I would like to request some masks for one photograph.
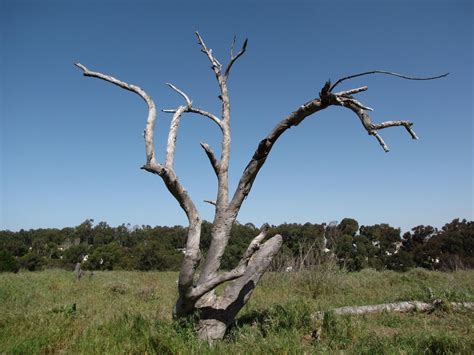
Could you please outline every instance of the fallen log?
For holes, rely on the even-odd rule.
[[[465,309],[474,310],[474,302],[447,302],[437,299],[431,303],[427,303],[418,301],[407,301],[395,303],[390,303],[374,305],[360,306],[350,306],[333,309],[329,311],[338,315],[358,315],[388,312],[394,312],[403,313],[415,311],[420,312],[431,312],[443,306],[446,306],[454,310],[460,310]],[[326,312],[320,311],[312,315],[312,319],[323,319]]]

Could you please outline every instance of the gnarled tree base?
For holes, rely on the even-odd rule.
[[[205,295],[197,302],[196,307],[200,312],[200,319],[197,328],[199,338],[207,341],[211,343],[216,340],[219,340],[223,338],[229,326],[234,323],[235,317],[248,301],[254,289],[263,275],[282,246],[282,236],[276,235],[260,246],[259,250],[253,255],[249,262],[245,272],[241,277],[229,283],[221,296],[216,296],[213,290]]]

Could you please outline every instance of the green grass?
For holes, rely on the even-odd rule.
[[[449,301],[474,301],[474,271],[460,271],[453,273],[428,272],[419,268],[406,273],[364,271],[357,273],[347,273],[331,269],[323,269],[319,272],[275,274],[269,272],[262,280],[226,338],[212,348],[196,339],[192,323],[178,323],[171,320],[171,311],[176,295],[177,272],[97,272],[76,282],[71,271],[51,270],[36,273],[0,274],[0,353],[26,354],[45,353],[144,354],[233,353],[265,354],[296,353],[413,354],[472,354],[474,350],[474,314],[468,311],[456,312],[445,309],[429,314],[416,313],[402,314],[387,313],[363,316],[336,316],[329,312],[322,321],[312,320],[311,313],[342,306],[373,304],[415,299],[428,301],[432,292],[434,297]],[[319,328],[320,340],[315,342],[309,335]]]

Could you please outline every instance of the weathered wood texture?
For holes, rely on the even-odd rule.
[[[417,301],[407,301],[395,303],[361,306],[350,306],[333,309],[331,312],[338,315],[360,315],[387,312],[403,313],[416,311],[417,312],[431,312],[443,306],[448,307],[453,310],[474,310],[474,302],[451,302],[445,303],[439,300],[434,300],[433,302],[429,303]],[[326,312],[317,312],[311,316],[315,319],[323,319]]]

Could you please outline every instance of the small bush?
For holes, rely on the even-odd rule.
[[[18,272],[20,267],[18,262],[9,252],[2,250],[0,252],[0,272]]]
[[[421,341],[419,345],[419,351],[424,354],[431,354],[435,355],[442,354],[464,354],[473,353],[468,349],[467,345],[460,341],[455,337],[450,334],[440,334],[436,335],[430,335]]]
[[[159,289],[158,291],[156,287],[149,286],[139,289],[136,293],[136,297],[140,300],[146,302],[154,301],[159,299]]]
[[[126,293],[128,290],[128,285],[124,283],[118,282],[113,282],[109,283],[104,286],[107,291],[114,294],[118,294],[122,295]]]
[[[38,255],[34,253],[29,253],[20,258],[20,267],[26,269],[30,271],[37,271],[42,270],[43,267],[45,263],[44,264],[44,259]]]

